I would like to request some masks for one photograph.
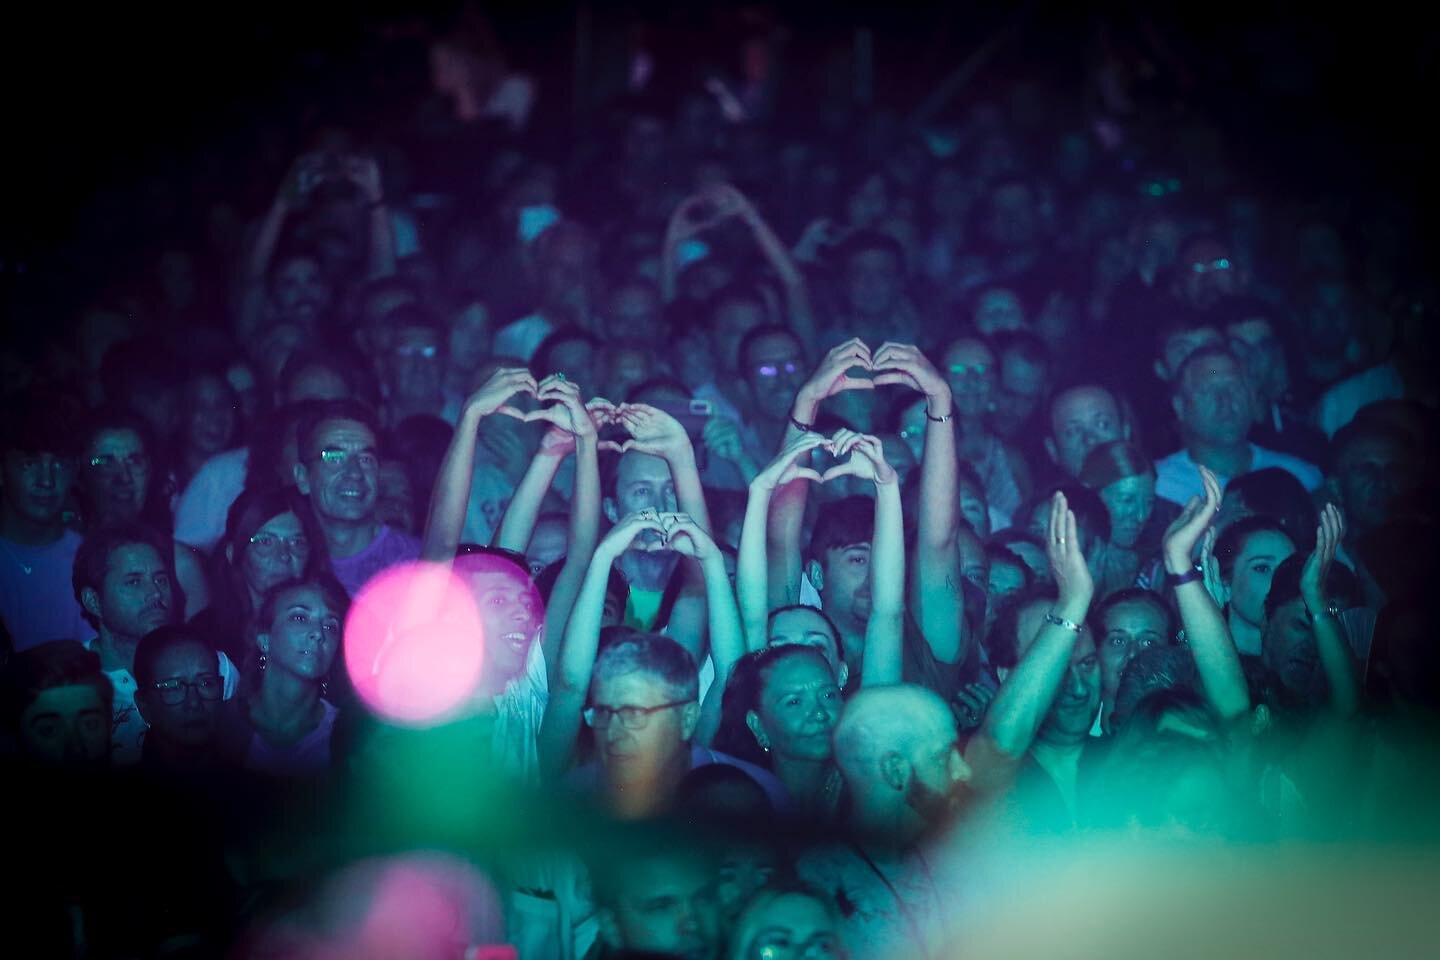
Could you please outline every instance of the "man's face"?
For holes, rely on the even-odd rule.
[[[993,289],[983,294],[978,301],[973,315],[974,327],[987,338],[998,332],[1022,330],[1026,325],[1024,310],[1018,296],[1008,289]]]
[[[61,511],[75,474],[76,465],[72,458],[60,457],[48,452],[35,453],[9,450],[4,453],[4,500],[10,511],[32,524],[47,526],[58,523]]]
[[[848,259],[846,273],[847,293],[850,311],[859,318],[870,320],[883,320],[891,316],[897,307],[903,291],[903,277],[900,264],[891,252],[880,249],[859,251]]]
[[[827,613],[837,620],[848,620],[852,626],[865,624],[869,617],[871,600],[870,591],[870,561],[871,547],[869,543],[858,543],[853,545],[825,550],[823,567],[823,586],[820,590],[823,606]]]
[[[958,806],[960,785],[969,779],[970,771],[961,754],[958,744],[958,733],[953,714],[944,705],[925,702],[916,716],[916,735],[911,742],[907,758],[911,768],[911,779],[906,792],[906,802],[926,826],[939,826],[948,821]]]
[[[639,729],[630,729],[616,716],[606,727],[594,730],[603,778],[611,784],[652,782],[684,754],[692,729],[687,730],[687,705],[679,705],[648,714]],[[646,670],[623,675],[601,675],[596,678],[592,691],[591,705],[596,708],[621,709],[627,707],[655,707],[675,700],[674,691],[659,677]]]
[[[1077,478],[1086,457],[1096,446],[1124,438],[1125,431],[1119,408],[1114,397],[1104,388],[1088,386],[1067,391],[1057,398],[1051,408],[1051,434],[1045,441],[1052,460],[1069,476]]]
[[[1025,584],[1025,572],[1013,563],[993,561],[989,567],[986,586],[987,610],[998,610],[1004,603],[1007,598],[1024,588]]]
[[[746,367],[742,372],[746,379],[756,412],[772,419],[782,419],[788,416],[796,394],[806,376],[805,363],[799,346],[791,336],[778,335],[762,337],[750,345],[745,359]]]
[[[98,691],[92,684],[77,684],[50,688],[42,691],[19,718],[19,746],[25,755],[48,764],[72,766],[91,766],[106,763],[110,747],[111,718]]]
[[[995,391],[996,368],[995,357],[986,345],[979,341],[966,339],[957,341],[950,346],[944,357],[946,379],[951,387],[955,406],[961,415],[967,417],[978,417],[987,414]]]
[[[615,497],[612,502],[614,516],[610,517],[612,523],[626,515],[648,509],[663,513],[676,511],[678,507],[674,484],[668,464],[662,458],[632,451],[623,454],[617,468]],[[655,542],[662,538],[656,531],[642,531],[636,538],[637,543]]]
[[[1258,627],[1264,622],[1264,604],[1276,567],[1296,551],[1294,545],[1286,535],[1275,531],[1261,530],[1250,535],[1239,551],[1228,587],[1230,608],[1243,621]]]
[[[173,745],[193,748],[202,747],[213,742],[218,726],[221,703],[219,693],[223,687],[216,652],[196,643],[173,646],[161,653],[154,665],[155,684],[175,688],[164,693],[154,688],[137,692],[136,701],[150,730],[149,734]],[[203,696],[199,691],[201,685],[215,693],[214,700]],[[177,703],[166,702],[177,696],[184,697]]]
[[[379,521],[394,529],[409,533],[416,529],[415,514],[415,495],[409,475],[400,461],[383,460],[378,473],[377,486],[376,516]]]
[[[720,942],[719,912],[715,873],[701,862],[680,857],[644,861],[629,868],[608,917],[613,921],[611,936],[616,942],[612,946],[635,954],[684,958],[688,960],[711,960],[719,956]]]
[[[379,459],[376,451],[377,441],[372,431],[361,422],[345,419],[323,421],[314,434],[313,446],[302,453],[302,465],[296,469],[296,479],[301,491],[309,497],[317,515],[324,522],[353,523],[373,521],[378,494]]]
[[[1124,668],[1141,650],[1168,642],[1165,619],[1152,603],[1132,601],[1113,605],[1106,613],[1101,628],[1099,656],[1104,698],[1112,703]]]
[[[1089,733],[1100,705],[1102,684],[1100,662],[1094,639],[1089,627],[1085,625],[1076,641],[1067,671],[1039,733],[1048,740],[1059,742],[1081,742]],[[1020,612],[1017,622],[1020,653],[1022,657],[1034,642],[1042,628],[1049,603],[1032,604]]]
[[[1111,522],[1111,543],[1119,547],[1130,548],[1134,546],[1153,509],[1155,498],[1155,478],[1149,474],[1121,478],[1099,490],[1099,495],[1109,514]]]
[[[993,421],[998,432],[1004,436],[1011,436],[1029,421],[1039,407],[1048,389],[1046,371],[1043,365],[1032,364],[1012,350],[1001,353],[999,369],[999,389],[994,393],[995,407]]]
[[[1262,637],[1262,660],[1277,676],[1281,684],[1290,695],[1306,701],[1314,699],[1324,688],[1317,647],[1311,622],[1302,600],[1297,597],[1279,606],[1265,622]]]
[[[980,537],[988,537],[992,531],[992,524],[984,491],[962,477],[959,484],[960,501],[959,505],[961,514],[974,533]]]
[[[1222,298],[1237,294],[1241,287],[1239,275],[1231,253],[1225,245],[1209,240],[1203,240],[1190,245],[1183,251],[1179,265],[1181,272],[1181,289],[1186,302],[1196,310],[1207,310]]]
[[[737,369],[741,361],[738,354],[740,342],[749,331],[765,323],[767,319],[762,305],[747,299],[735,299],[719,303],[712,315],[712,334],[715,351],[724,369]]]
[[[533,585],[516,572],[495,570],[467,574],[466,579],[475,601],[482,628],[486,668],[508,678],[518,676],[523,670],[532,643],[536,640],[543,621],[543,608]]]
[[[119,429],[98,431],[85,452],[83,460],[82,486],[86,496],[100,517],[107,521],[129,520],[137,517],[143,507],[150,473],[150,461],[139,436],[134,430]]]
[[[397,330],[390,350],[389,377],[391,390],[396,397],[408,399],[429,400],[439,397],[444,363],[443,345],[440,331],[422,326],[418,327],[402,327]]]
[[[1252,422],[1251,392],[1242,371],[1232,358],[1216,354],[1190,364],[1184,370],[1175,407],[1183,432],[1188,436],[1213,444],[1233,445],[1244,442]]]
[[[278,319],[282,322],[295,324],[303,329],[315,330],[323,313],[329,308],[332,298],[331,288],[324,276],[319,262],[307,257],[288,259],[277,266],[271,282],[271,300]]]
[[[172,580],[168,565],[151,545],[143,543],[123,544],[111,553],[104,580],[94,598],[98,609],[90,610],[112,635],[136,641],[152,630],[171,622],[174,603]]]
[[[1376,436],[1361,439],[1349,445],[1336,469],[1335,480],[1348,521],[1354,530],[1363,532],[1372,529],[1390,518],[1392,505],[1399,495],[1414,489],[1418,482],[1418,467],[1414,451],[1405,449],[1396,439]]]

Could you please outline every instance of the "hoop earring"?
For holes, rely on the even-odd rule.
[[[261,653],[258,660],[258,668],[262,673],[266,669],[267,661],[267,654]]]

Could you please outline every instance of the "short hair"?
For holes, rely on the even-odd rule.
[[[762,339],[774,337],[785,337],[795,345],[802,358],[806,355],[803,341],[791,328],[783,324],[761,324],[748,331],[740,340],[737,350],[737,359],[741,365],[742,374],[748,366],[749,351]]]
[[[1231,480],[1225,486],[1225,496],[1239,498],[1252,513],[1265,514],[1278,521],[1284,531],[1297,545],[1313,543],[1318,514],[1309,493],[1294,475],[1281,467],[1269,467],[1239,475]]]
[[[1013,353],[1031,365],[1044,367],[1050,369],[1053,362],[1049,347],[1041,337],[1029,330],[999,331],[991,338],[991,345],[999,360],[1004,353]]]
[[[675,640],[664,635],[633,630],[625,630],[612,642],[602,644],[597,655],[593,672],[592,689],[604,678],[641,672],[648,673],[662,681],[670,691],[669,697],[688,701],[698,699],[698,669],[692,655]]]
[[[587,331],[575,326],[563,326],[551,332],[536,348],[531,365],[536,372],[543,376],[557,372],[553,360],[553,355],[558,348],[567,343],[584,343],[592,353],[598,353],[602,346],[600,339]]]
[[[1125,440],[1117,440],[1094,447],[1085,458],[1079,474],[1080,481],[1090,490],[1099,491],[1111,484],[1130,477],[1157,475],[1153,463],[1137,445]]]
[[[906,259],[903,247],[894,237],[875,229],[863,229],[853,234],[836,248],[834,262],[845,268],[851,259],[859,254],[874,251],[881,251],[889,254],[894,258],[902,273],[906,267]]]
[[[0,450],[34,454],[49,452],[58,457],[77,457],[81,451],[76,421],[81,410],[78,402],[71,402],[68,396],[52,391],[33,390],[12,401],[4,417],[0,417]]]
[[[769,646],[745,654],[735,663],[723,693],[721,719],[713,744],[716,749],[765,768],[770,766],[768,753],[760,748],[746,721],[747,715],[752,710],[758,711],[765,684],[773,668],[783,660],[801,656],[817,658],[829,670],[829,664],[822,653],[812,646],[801,644],[781,644]]]
[[[84,422],[80,436],[79,448],[82,452],[92,444],[97,436],[103,432],[120,431],[129,431],[136,434],[148,455],[152,457],[157,456],[158,450],[150,425],[143,417],[125,408],[119,408],[106,404],[92,411]]]
[[[1233,573],[1236,562],[1251,537],[1257,533],[1267,531],[1282,534],[1293,542],[1295,538],[1292,532],[1286,529],[1282,521],[1268,514],[1255,514],[1236,521],[1226,528],[1217,539],[1214,550],[1222,580],[1229,580]]]
[[[708,763],[691,769],[677,784],[675,809],[685,810],[688,818],[698,818],[704,821],[729,821],[772,816],[775,812],[773,804],[763,787],[751,776],[739,767],[725,763]],[[728,788],[742,790],[748,795],[746,808],[735,810],[716,805],[709,795],[710,790]]]
[[[1297,552],[1280,563],[1274,571],[1264,605],[1265,614],[1268,620],[1284,604],[1301,597],[1300,583],[1304,567],[1308,559],[1308,553]],[[1349,569],[1340,563],[1332,563],[1322,587],[1327,599],[1334,599],[1342,609],[1360,605],[1361,593],[1359,581]]]
[[[3,720],[9,730],[16,731],[24,713],[44,691],[58,687],[86,685],[96,689],[107,715],[113,711],[114,687],[102,669],[98,654],[85,649],[78,641],[65,639],[45,642],[15,654],[5,669],[0,687],[0,702],[3,706]]]
[[[513,576],[528,596],[537,611],[543,611],[544,604],[534,580],[530,574],[528,561],[522,553],[499,547],[466,544],[461,546],[452,566],[454,572],[461,576],[489,573],[503,573]]]
[[[1059,400],[1067,394],[1085,389],[1098,390],[1110,398],[1115,405],[1117,412],[1123,420],[1127,419],[1127,410],[1119,392],[1108,385],[1092,379],[1068,379],[1056,384],[1045,399],[1043,429],[1047,435],[1051,432],[1054,415],[1054,409]]]
[[[1176,639],[1178,631],[1175,612],[1162,595],[1150,589],[1139,587],[1128,587],[1114,592],[1105,597],[1093,610],[1089,618],[1097,630],[1103,629],[1104,619],[1113,608],[1123,603],[1144,603],[1159,613],[1164,624],[1166,643],[1173,643]]]
[[[809,558],[821,563],[827,551],[869,542],[873,539],[874,525],[874,502],[868,498],[860,495],[852,495],[822,504],[819,509],[811,535],[807,552]]]
[[[310,406],[300,415],[296,430],[297,452],[302,463],[309,459],[308,451],[313,447],[316,435],[323,424],[333,420],[348,420],[357,422],[369,429],[379,446],[382,436],[378,421],[371,410],[357,400],[347,398],[326,401]]]
[[[74,595],[86,620],[94,626],[98,626],[98,619],[85,608],[82,596],[86,588],[101,592],[108,569],[111,556],[122,547],[133,544],[144,544],[155,550],[165,568],[173,573],[173,547],[153,528],[137,522],[123,522],[107,526],[92,532],[85,537],[76,553],[72,569],[72,587]]]
[[[199,646],[209,651],[214,656],[217,673],[219,669],[219,656],[213,645],[190,625],[164,625],[153,630],[143,636],[138,643],[134,655],[131,673],[139,690],[147,690],[157,681],[156,664],[163,653],[175,648],[188,645]]]
[[[997,668],[1014,669],[1020,660],[1019,617],[1025,609],[1041,603],[1052,603],[1058,598],[1054,588],[1047,585],[1039,585],[1015,593],[1004,601],[985,641],[992,665]]]
[[[1016,567],[1021,571],[1023,579],[1022,589],[1028,589],[1034,585],[1034,574],[1021,558],[1007,547],[994,543],[988,543],[983,547],[988,566],[992,567],[997,563],[1006,564]]]
[[[1199,683],[1199,676],[1193,653],[1187,645],[1168,644],[1141,649],[1126,665],[1122,672],[1115,696],[1113,714],[1122,724],[1126,721],[1140,702],[1153,696],[1159,691],[1181,689],[1194,692]]]
[[[348,357],[333,348],[324,350],[306,346],[299,346],[288,356],[278,375],[277,384],[281,397],[288,397],[292,385],[302,374],[315,369],[323,369],[336,375],[344,384],[352,397],[359,395],[354,366]]]

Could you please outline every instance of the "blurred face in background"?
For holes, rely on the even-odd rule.
[[[150,459],[139,434],[132,430],[124,428],[97,432],[84,452],[81,484],[85,495],[100,524],[135,519],[144,507],[151,471]]]
[[[1123,478],[1107,485],[1099,491],[1100,498],[1105,505],[1111,521],[1111,543],[1120,547],[1133,548],[1153,510],[1155,498],[1155,477],[1149,473]]]
[[[951,344],[944,356],[945,374],[952,391],[954,403],[961,416],[968,418],[982,417],[989,412],[995,389],[996,367],[994,354],[982,341],[962,338]]]
[[[903,267],[892,252],[883,249],[857,251],[847,260],[846,287],[849,309],[858,318],[870,320],[883,320],[889,318],[899,306],[903,292]]]

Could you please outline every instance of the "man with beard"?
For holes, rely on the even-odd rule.
[[[87,537],[76,554],[72,578],[75,597],[97,635],[86,645],[95,652],[114,689],[111,738],[111,762],[119,767],[139,762],[146,725],[135,706],[136,683],[132,672],[136,647],[142,637],[158,627],[173,623],[184,602],[174,585],[169,546],[154,531],[136,524],[124,524],[98,530]],[[225,697],[232,695],[239,676],[232,662],[221,653],[220,664]]]
[[[1295,476],[1310,492],[1318,488],[1322,478],[1318,468],[1302,460],[1249,443],[1247,437],[1252,421],[1252,398],[1242,365],[1227,349],[1208,346],[1192,353],[1177,370],[1173,405],[1184,448],[1156,462],[1156,495],[1178,504],[1187,503],[1192,496],[1203,496],[1197,466],[1206,466],[1220,478],[1222,485],[1234,476],[1269,467],[1280,467]]]
[[[297,429],[298,462],[293,470],[299,493],[308,497],[325,538],[334,573],[353,598],[368,579],[389,566],[420,559],[421,541],[383,525],[376,516],[379,474],[378,429],[368,409],[353,400],[338,400],[321,404],[302,417]]]

